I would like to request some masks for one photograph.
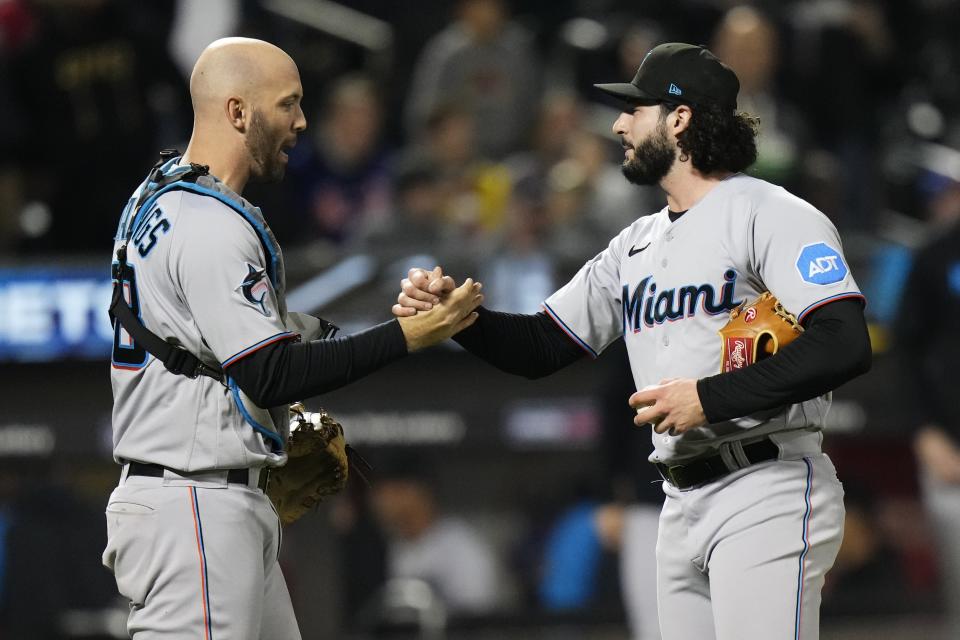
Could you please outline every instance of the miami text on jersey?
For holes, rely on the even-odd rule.
[[[719,301],[714,286],[709,283],[685,286],[658,291],[652,275],[644,277],[631,293],[629,284],[623,284],[622,307],[624,334],[628,329],[637,334],[641,329],[641,320],[648,327],[693,316],[697,312],[698,304],[709,316],[728,312],[738,306],[742,301],[734,300],[734,290],[737,274],[734,270],[729,269],[723,273],[724,284],[720,288]]]

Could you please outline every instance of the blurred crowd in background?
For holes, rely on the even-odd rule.
[[[232,33],[263,37],[289,50],[301,68],[309,127],[293,155],[284,187],[256,194],[285,248],[321,245],[334,255],[385,243],[482,258],[498,253],[582,260],[630,221],[661,206],[660,196],[630,187],[619,177],[610,126],[616,111],[600,102],[592,82],[629,80],[653,44],[672,39],[706,44],[736,71],[741,81],[739,108],[761,117],[761,156],[751,173],[786,186],[824,210],[842,231],[884,235],[896,216],[939,225],[955,214],[956,161],[944,163],[940,156],[960,145],[957,27],[960,14],[951,0],[758,2],[743,5],[719,0],[685,0],[669,4],[618,0],[350,2],[374,24],[323,11],[328,3],[291,0],[133,3],[98,0],[8,0],[0,4],[0,150],[1,256],[22,257],[46,253],[99,253],[107,246],[115,228],[117,209],[163,147],[184,147],[192,122],[186,81],[197,54],[210,39]],[[359,34],[328,33],[338,19]]]
[[[958,0],[773,0],[742,3],[723,0],[377,0],[189,0],[154,2],[95,0],[0,0],[0,265],[7,267],[65,262],[106,263],[121,208],[163,148],[185,148],[192,122],[187,79],[199,51],[219,36],[242,35],[267,39],[288,51],[300,67],[308,127],[294,150],[282,185],[252,185],[244,195],[263,209],[285,252],[289,277],[296,285],[354,255],[370,256],[383,280],[374,289],[381,318],[412,259],[483,280],[490,308],[530,313],[627,224],[664,206],[661,192],[629,185],[620,173],[621,148],[610,130],[618,110],[590,87],[594,82],[628,82],[651,46],[670,40],[705,44],[739,74],[739,109],[760,117],[759,160],[749,171],[808,200],[834,220],[864,293],[876,352],[895,352],[912,257],[953,230],[960,218],[960,6]],[[627,534],[654,544],[659,489],[644,461],[647,435],[627,430],[629,378],[620,351],[590,374],[601,397],[603,434],[588,461],[564,458],[555,470],[568,481],[570,460],[595,471],[586,486],[570,485],[562,500],[545,489],[527,495],[524,527],[458,518],[450,477],[422,450],[378,458],[382,478],[370,492],[355,491],[326,508],[321,526],[344,566],[315,558],[347,612],[317,628],[373,633],[372,592],[383,602],[440,598],[443,612],[464,618],[594,612],[601,620],[621,622],[636,610],[620,603],[644,588],[619,579],[616,553]],[[824,617],[909,613],[938,615],[960,604],[960,549],[955,549],[955,587],[945,558],[931,549],[937,532],[925,523],[911,446],[915,427],[958,420],[947,397],[955,387],[955,368],[939,386],[941,413],[929,416],[930,399],[901,398],[905,415],[925,413],[884,446],[842,441],[833,453],[847,489],[847,537],[825,591]],[[84,617],[41,633],[37,624],[62,602],[82,611],[113,595],[111,577],[97,565],[103,514],[82,509],[72,470],[55,472],[36,461],[10,460],[0,471],[0,638],[83,637]],[[870,481],[888,470],[902,479],[907,499],[891,510]],[[290,555],[291,591],[307,591],[303,565],[308,555]],[[942,250],[957,260],[945,298],[960,296],[960,251],[953,240]],[[918,380],[925,365],[917,351],[903,372]],[[444,626],[423,604],[416,624]],[[307,542],[292,534],[288,554],[305,553]],[[38,569],[38,564],[72,577],[63,584]],[[652,638],[632,620],[634,638]],[[960,449],[955,449],[956,478],[960,487]],[[2,363],[12,378],[18,365]]]

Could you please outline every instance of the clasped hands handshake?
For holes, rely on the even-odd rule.
[[[406,339],[408,351],[412,352],[433,345],[453,336],[474,323],[478,316],[476,309],[483,301],[482,284],[467,278],[458,288],[450,276],[444,276],[439,266],[432,271],[417,268],[411,269],[401,284],[402,290],[392,310],[397,318]]]
[[[467,278],[458,288],[451,276],[445,276],[439,266],[430,271],[420,268],[409,269],[408,277],[402,280],[398,302],[391,308],[405,335],[410,352],[435,344],[456,334],[473,324],[479,316],[475,309],[483,302],[482,284]],[[634,421],[637,426],[651,424],[657,433],[676,435],[707,423],[697,391],[697,381],[693,379],[669,379],[647,387],[631,395],[629,405],[638,411]]]

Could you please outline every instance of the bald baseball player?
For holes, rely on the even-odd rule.
[[[817,639],[821,588],[841,543],[844,516],[843,491],[832,463],[821,451],[822,432],[833,389],[870,368],[871,350],[862,309],[863,298],[845,260],[837,230],[820,211],[781,188],[743,174],[756,158],[756,120],[735,111],[739,84],[734,73],[704,48],[671,42],[650,50],[631,83],[595,85],[624,106],[612,129],[624,146],[623,174],[636,185],[657,184],[666,193],[666,208],[636,220],[544,303],[542,314],[512,315],[480,308],[479,321],[455,338],[463,347],[503,370],[532,378],[547,375],[587,355],[594,358],[615,340],[625,339],[637,392],[629,397],[637,425],[653,424],[654,462],[664,479],[665,500],[660,519],[657,546],[658,611],[663,640],[715,639],[724,640]],[[804,324],[805,332],[775,355],[743,369],[721,374],[718,329],[726,323],[729,311],[768,289]],[[394,313],[401,316],[432,308],[454,286],[449,277],[414,269],[404,283]]]
[[[114,248],[115,336],[112,363],[114,458],[124,467],[106,508],[108,538],[102,561],[114,573],[119,592],[130,601],[128,632],[134,639],[297,639],[301,637],[277,558],[281,534],[277,515],[262,490],[264,470],[285,464],[290,402],[335,389],[411,352],[446,338],[475,321],[480,286],[467,281],[431,313],[384,323],[352,336],[324,339],[332,326],[324,321],[286,310],[283,258],[263,214],[240,195],[250,179],[277,181],[284,175],[287,153],[307,125],[300,105],[302,90],[296,63],[282,50],[263,41],[234,38],[214,42],[199,56],[190,81],[195,118],[190,144],[182,157],[169,156],[152,170],[124,208]]]

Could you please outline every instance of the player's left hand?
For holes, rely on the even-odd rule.
[[[401,281],[401,292],[398,297],[398,303],[392,306],[392,313],[398,317],[407,317],[415,315],[419,311],[427,311],[440,302],[440,298],[454,290],[456,285],[452,277],[444,275],[441,266],[436,266],[431,272],[421,268],[413,268],[409,270],[408,277]]]
[[[693,379],[664,379],[660,384],[647,387],[631,395],[629,402],[630,406],[638,411],[634,421],[637,426],[652,424],[655,432],[660,434],[670,432],[672,436],[705,425],[707,421],[697,391],[697,381]]]

